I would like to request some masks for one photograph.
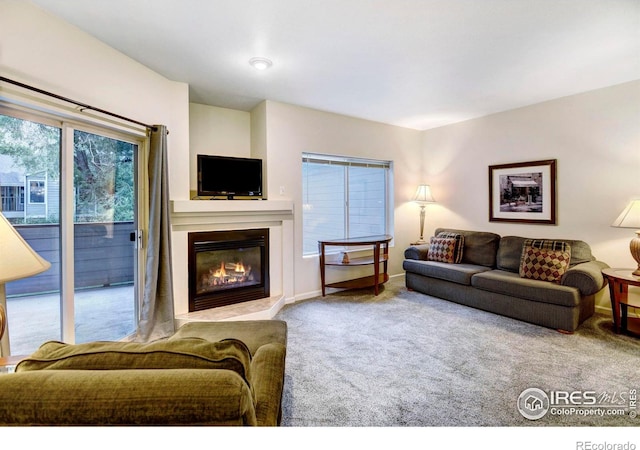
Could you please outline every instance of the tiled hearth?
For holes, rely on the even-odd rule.
[[[189,321],[247,320],[272,318],[288,300],[293,298],[293,202],[288,200],[186,200],[173,202],[171,211],[173,256],[174,288],[176,299],[175,309],[177,326]],[[248,229],[269,228],[270,237],[269,258],[270,297],[256,300],[189,313],[188,300],[188,233],[192,232]]]
[[[240,320],[252,320],[271,319],[285,304],[284,297],[280,296],[272,297],[268,298],[213,308],[206,310],[176,315],[176,326],[178,327],[187,322],[194,321],[217,321]]]

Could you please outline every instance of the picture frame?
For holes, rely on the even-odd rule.
[[[556,159],[493,165],[489,166],[489,222],[508,222],[538,224],[556,224],[556,183],[557,163]]]

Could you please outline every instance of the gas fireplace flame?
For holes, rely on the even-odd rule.
[[[222,278],[226,277],[225,263],[223,262],[222,261],[220,268],[221,269],[219,269],[213,273],[213,277],[216,278]]]
[[[223,261],[218,266],[212,267],[203,275],[200,281],[200,289],[209,289],[219,287],[223,287],[240,286],[246,283],[254,283],[256,280],[251,265],[245,265],[242,261],[232,262],[227,262]]]

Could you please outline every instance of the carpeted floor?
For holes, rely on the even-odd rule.
[[[378,297],[372,295],[372,290],[344,291],[288,305],[275,317],[288,322],[289,332],[282,426],[349,426],[353,427],[434,426],[640,426],[640,418],[630,418],[629,392],[640,389],[640,339],[613,334],[609,316],[597,315],[586,321],[575,334],[570,335],[409,291],[404,286],[404,278],[398,278],[388,282]],[[549,412],[540,420],[527,420],[517,409],[519,395],[528,388],[539,388],[548,394],[552,391],[593,391],[597,397],[597,407],[580,406],[574,411],[562,408],[562,415]],[[609,412],[615,403],[625,411],[623,416],[596,415]]]

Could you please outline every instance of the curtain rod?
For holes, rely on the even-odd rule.
[[[88,109],[113,117],[139,125],[157,132],[157,127],[140,122],[114,113],[98,108],[52,93],[26,84],[0,76],[0,81],[6,82],[14,85],[46,95],[81,107],[81,111]]]

